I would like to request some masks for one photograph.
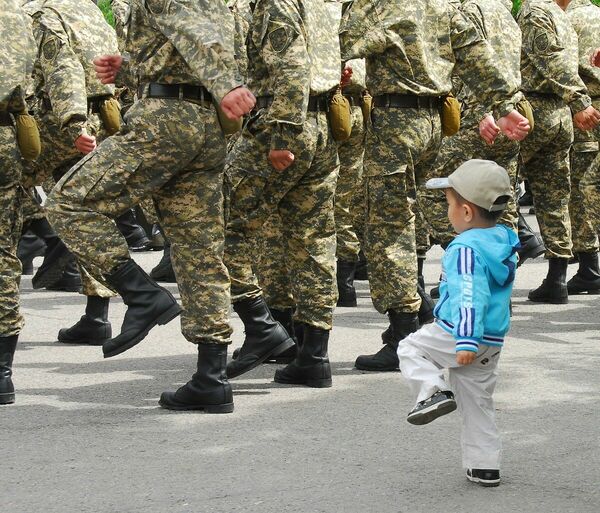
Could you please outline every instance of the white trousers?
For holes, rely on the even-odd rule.
[[[461,438],[463,462],[464,468],[487,469],[500,469],[501,442],[495,421],[495,409],[492,395],[497,381],[497,365],[501,350],[500,347],[481,345],[476,359],[469,365],[462,366],[457,364],[454,338],[434,322],[424,326],[401,341],[398,348],[398,353],[402,375],[408,382],[418,402],[431,397],[435,392],[449,390],[453,391],[462,420]],[[449,369],[449,385],[445,382],[444,369]]]

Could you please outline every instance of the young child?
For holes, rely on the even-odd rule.
[[[501,443],[495,420],[493,394],[497,377],[497,365],[504,339],[510,323],[510,300],[517,261],[518,238],[512,230],[496,223],[506,206],[511,194],[510,180],[505,170],[492,161],[470,160],[463,164],[447,178],[429,180],[426,185],[429,189],[445,189],[448,206],[448,216],[458,235],[447,248],[443,259],[439,301],[433,314],[437,320],[405,338],[397,348],[401,371],[417,398],[417,404],[407,417],[408,422],[419,425],[426,424],[458,408],[462,417],[462,444],[463,462],[469,480],[485,486],[497,486],[501,480],[499,471]],[[449,384],[444,380],[443,369],[449,369]]]

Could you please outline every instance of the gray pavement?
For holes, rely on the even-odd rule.
[[[163,390],[175,388],[189,379],[195,364],[194,347],[181,337],[178,320],[154,330],[144,342],[121,356],[103,361],[100,348],[61,346],[54,341],[59,328],[76,321],[83,312],[84,298],[75,294],[32,291],[30,276],[22,280],[22,304],[27,323],[15,361],[16,405],[0,408],[1,464],[0,506],[5,513],[136,512],[265,512],[349,512],[442,512],[600,513],[600,315],[600,296],[577,296],[563,306],[535,305],[526,301],[527,291],[540,283],[546,268],[543,258],[528,262],[518,272],[515,289],[513,326],[500,363],[500,378],[496,395],[498,421],[504,440],[503,483],[498,489],[483,489],[466,481],[460,464],[459,415],[454,413],[423,427],[412,426],[404,420],[413,403],[400,373],[367,374],[352,369],[356,355],[377,351],[386,321],[370,304],[367,282],[359,282],[359,308],[337,308],[330,349],[334,378],[334,388],[318,390],[273,384],[274,365],[265,365],[233,381],[236,411],[230,415],[172,413],[159,409],[156,401]],[[438,277],[441,251],[434,249],[425,268],[429,288]],[[111,319],[117,332],[124,312],[121,300],[111,302]],[[135,257],[148,270],[161,258],[159,253],[143,253]],[[243,336],[239,320],[234,317],[234,348],[240,344]]]

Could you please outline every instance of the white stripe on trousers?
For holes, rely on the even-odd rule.
[[[418,402],[430,398],[437,390],[453,390],[462,419],[461,443],[464,468],[489,469],[500,469],[501,441],[495,421],[495,409],[492,395],[497,381],[497,366],[501,348],[492,346],[481,345],[475,361],[471,365],[461,366],[456,363],[455,338],[435,323],[424,326],[401,341],[398,347],[398,353],[402,375],[408,382]],[[443,369],[449,369],[449,387],[444,378]]]

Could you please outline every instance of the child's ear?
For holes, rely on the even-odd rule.
[[[474,216],[474,210],[472,206],[468,203],[464,203],[463,205],[464,213],[464,218],[466,222],[470,222],[473,220]]]

